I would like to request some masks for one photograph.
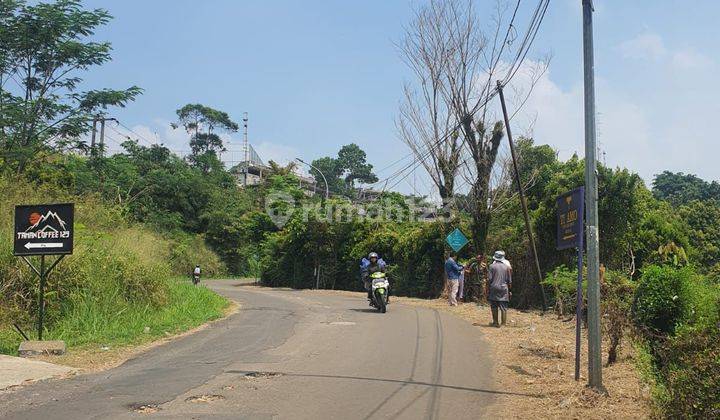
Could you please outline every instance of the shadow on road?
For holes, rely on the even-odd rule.
[[[391,383],[426,386],[432,388],[439,388],[473,392],[486,393],[500,395],[504,395],[523,396],[535,398],[545,398],[544,394],[533,394],[509,392],[505,391],[466,387],[453,385],[435,384],[427,382],[408,380],[386,379],[354,376],[300,373],[278,372],[263,372],[268,375],[279,376],[311,378],[342,379],[352,380]],[[236,370],[229,370],[224,373],[247,375],[255,372]]]
[[[369,313],[380,313],[377,309],[373,308],[350,308],[349,310],[354,312]]]

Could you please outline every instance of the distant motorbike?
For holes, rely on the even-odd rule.
[[[199,283],[200,279],[200,275],[198,274],[193,274],[193,284],[196,285]]]
[[[372,298],[371,305],[377,308],[381,313],[385,313],[387,309],[389,289],[390,285],[385,273],[383,272],[376,272],[369,275],[372,281]]]

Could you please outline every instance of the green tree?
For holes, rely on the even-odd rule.
[[[22,0],[3,0],[0,4],[0,147],[3,169],[21,173],[25,171],[27,163],[44,151],[66,147],[87,148],[78,138],[89,130],[88,120],[112,106],[123,106],[140,94],[142,90],[135,86],[122,90],[103,89],[83,91],[79,88],[82,82],[81,73],[110,60],[110,43],[88,41],[96,29],[106,24],[112,17],[103,9],[84,10],[79,0],[61,0],[51,3],[28,3]]]
[[[373,165],[367,163],[367,158],[366,153],[356,144],[352,143],[343,147],[339,150],[337,158],[328,157],[324,157],[317,159],[312,162],[312,166],[320,170],[327,180],[330,191],[354,197],[355,180],[365,184],[377,182],[378,178],[372,171]],[[315,178],[320,186],[323,182],[323,178],[316,169],[311,168],[310,173]]]
[[[714,181],[709,183],[691,174],[685,174],[681,172],[675,173],[669,171],[666,171],[656,176],[653,182],[653,192],[656,198],[668,201],[675,206],[686,204],[694,200],[713,200],[720,201],[720,184]]]
[[[366,154],[355,142],[342,147],[338,153],[337,162],[344,172],[345,182],[351,190],[354,188],[356,179],[362,183],[372,183],[377,182],[378,178],[372,171],[373,165],[366,163]]]
[[[346,191],[344,183],[342,179],[343,170],[337,159],[330,157],[323,157],[318,159],[313,160],[311,164],[315,168],[311,168],[309,172],[316,180],[318,187],[322,188],[324,187],[323,182],[324,182],[323,175],[327,181],[329,190],[334,193],[345,194]],[[322,172],[321,176],[318,171]]]
[[[171,124],[174,129],[182,125],[191,136],[190,142],[191,152],[189,159],[192,164],[207,173],[211,170],[219,170],[222,166],[218,154],[226,150],[218,132],[237,132],[239,125],[231,119],[227,113],[201,104],[188,104],[175,111],[178,117],[178,123]]]
[[[266,177],[271,177],[276,175],[285,176],[290,176],[294,174],[294,172],[297,167],[297,164],[294,160],[283,166],[272,160],[268,161],[269,171]]]
[[[720,265],[720,206],[716,203],[712,201],[704,201],[696,200],[678,208],[680,217],[689,227],[689,234],[690,242],[694,251],[691,256],[697,264],[702,272],[711,269],[716,266]]]

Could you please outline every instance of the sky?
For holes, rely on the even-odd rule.
[[[171,128],[176,109],[187,103],[200,103],[226,111],[239,123],[248,112],[250,142],[264,160],[286,162],[297,157],[310,161],[321,156],[334,156],[342,145],[354,142],[363,147],[382,180],[400,167],[387,167],[410,152],[397,135],[395,124],[404,83],[412,79],[396,47],[420,0],[314,1],[270,0],[86,0],[86,6],[106,8],[115,18],[94,37],[113,44],[113,61],[84,75],[86,87],[124,88],[137,84],[145,93],[125,109],[115,109],[110,113],[126,126],[108,130],[109,148],[114,150],[124,135],[142,138],[142,143],[159,142],[174,150],[188,150],[188,134]],[[651,183],[653,176],[665,170],[692,173],[709,180],[720,180],[719,147],[715,139],[714,121],[720,114],[718,71],[720,51],[716,18],[720,13],[720,2],[712,0],[595,0],[594,26],[598,140],[602,159],[609,166],[627,167]],[[531,135],[537,144],[553,145],[561,158],[584,154],[581,0],[552,0],[528,60],[551,56],[550,66],[513,122],[513,135]],[[426,194],[433,190],[428,177],[420,168],[397,187],[398,191]],[[242,130],[226,137],[228,152],[222,156],[229,164],[242,159]],[[535,8],[537,0],[521,0],[521,16]],[[496,0],[476,0],[483,17]],[[526,82],[520,77],[512,82],[521,85]]]

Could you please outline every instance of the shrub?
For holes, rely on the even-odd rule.
[[[651,266],[644,269],[634,300],[632,307],[633,318],[637,327],[653,334],[672,334],[678,325],[685,320],[689,313],[690,301],[688,297],[689,285],[695,275],[690,268],[677,269],[669,266]]]
[[[575,313],[577,306],[577,269],[572,270],[561,264],[551,272],[548,273],[541,284],[552,288],[554,292],[555,308],[557,314],[561,317],[566,315]],[[586,280],[584,275],[583,280],[583,291],[586,291]]]
[[[708,326],[703,328],[685,332],[678,336],[671,339],[657,351],[657,356],[664,366],[660,369],[665,385],[667,396],[660,401],[660,411],[666,418],[694,418],[701,419],[720,418],[720,375],[716,375],[720,370],[720,329],[716,326]]]
[[[601,268],[602,275],[601,294],[602,329],[609,341],[607,365],[609,365],[616,362],[622,340],[632,325],[631,316],[631,310],[634,292],[637,285],[624,275],[615,271],[605,270]]]
[[[650,369],[645,369],[656,384],[654,393],[657,415],[668,418],[718,418],[720,411],[720,377],[714,373],[720,371],[720,288],[717,284],[694,273],[690,268],[650,267],[644,272],[633,302],[633,315],[652,365]]]

